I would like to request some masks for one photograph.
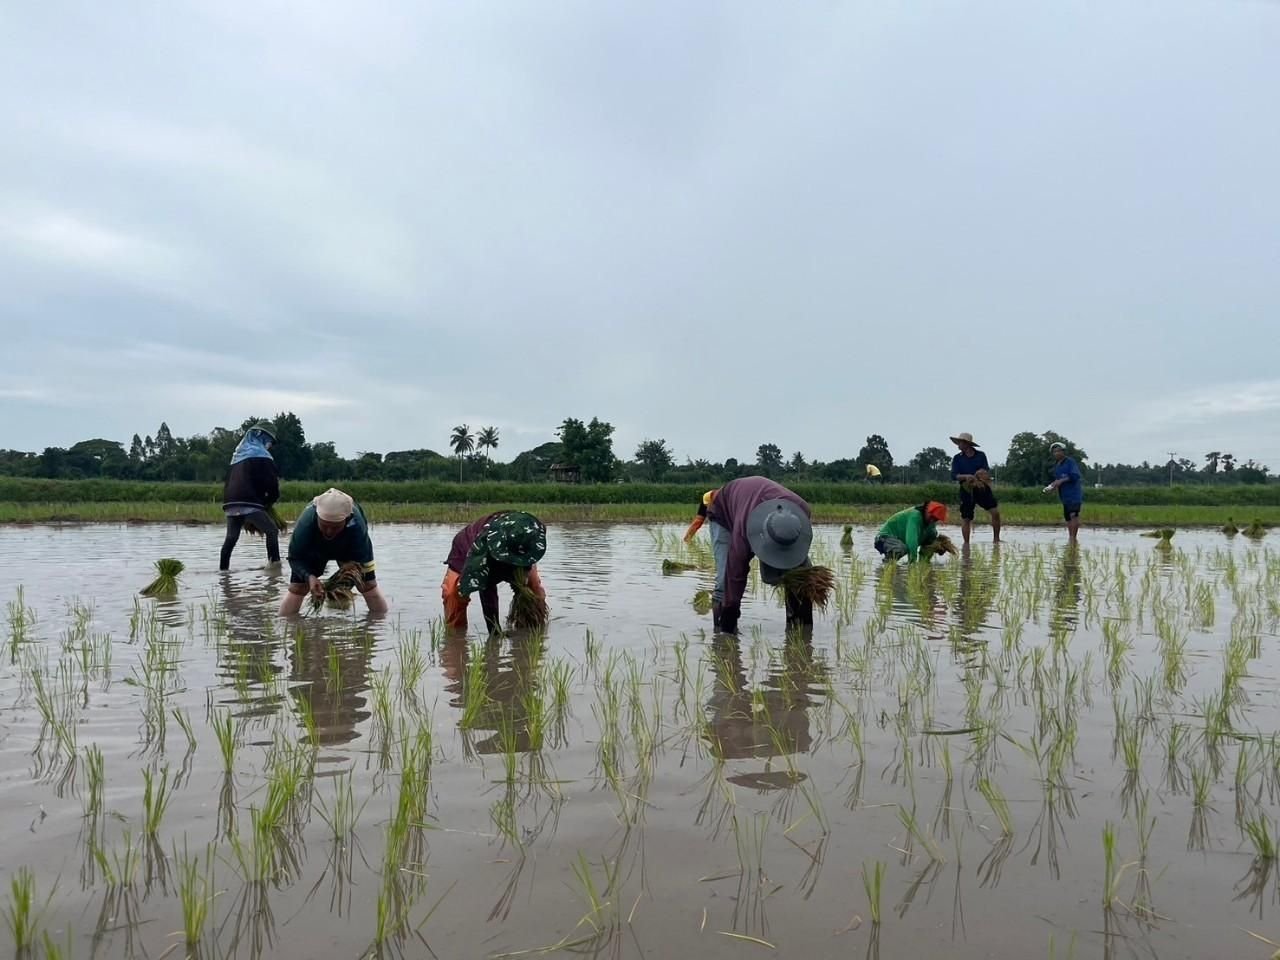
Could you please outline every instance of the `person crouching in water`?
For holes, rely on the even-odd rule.
[[[784,574],[797,568],[810,566],[808,551],[813,537],[809,505],[794,492],[765,477],[746,477],[731,481],[723,486],[708,506],[709,531],[716,567],[716,579],[713,594],[713,622],[718,632],[736,633],[752,557],[759,557],[762,581],[770,585],[782,585]],[[787,628],[809,626],[813,624],[813,601],[793,594],[786,592]]]
[[[268,562],[280,563],[279,530],[275,521],[268,512],[279,498],[278,472],[270,450],[275,440],[274,427],[261,421],[248,429],[233,453],[224,486],[223,508],[226,519],[226,533],[220,556],[219,570],[228,571],[230,558],[244,527],[249,527],[265,536]]]
[[[356,588],[364,599],[370,613],[378,614],[387,612],[388,604],[377,583],[372,545],[365,516],[361,507],[348,494],[331,487],[304,509],[295,524],[289,544],[290,585],[281,603],[280,614],[286,616],[297,615],[305,596],[324,599],[325,587],[320,578],[328,562],[335,560],[340,567],[349,563],[359,564],[360,576]]]
[[[934,542],[940,536],[936,524],[947,521],[948,511],[944,504],[934,501],[928,501],[917,506],[908,508],[891,516],[881,528],[874,542],[875,549],[888,561],[896,561],[906,555],[909,562],[914,562],[919,558],[920,548]]]
[[[527,512],[503,511],[478,519],[458,532],[453,539],[441,590],[446,625],[452,629],[467,629],[467,607],[473,594],[479,593],[486,627],[491,634],[500,633],[502,628],[497,589],[498,583],[509,583],[516,589],[517,578],[543,602],[546,596],[536,565],[546,553],[546,529],[540,520]]]

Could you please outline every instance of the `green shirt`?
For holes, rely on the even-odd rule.
[[[933,542],[938,536],[937,524],[933,523],[926,523],[924,515],[918,507],[912,507],[903,510],[890,517],[881,528],[878,535],[897,539],[907,546],[909,561],[916,561],[920,546]]]

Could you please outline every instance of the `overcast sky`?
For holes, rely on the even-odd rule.
[[[868,432],[883,432],[899,459],[968,429],[1000,459],[1015,431],[1058,429],[1100,461],[1195,457],[1215,448],[1280,464],[1280,2],[905,3],[461,3],[6,3],[0,12],[0,446],[25,449],[152,432],[163,418],[181,436],[288,408],[302,415],[310,440],[335,440],[341,453],[445,446],[454,423],[500,427],[499,459],[551,438],[565,416],[611,420],[622,457],[644,437],[664,437],[679,456],[750,459],[763,441],[825,460],[855,455]]]

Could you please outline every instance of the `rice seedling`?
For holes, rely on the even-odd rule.
[[[842,549],[848,550],[852,548],[854,543],[852,531],[852,525],[844,525],[839,544]]]
[[[1255,518],[1248,526],[1241,531],[1246,537],[1255,540],[1260,540],[1265,537],[1268,529],[1259,519]]]
[[[144,836],[154,839],[158,833],[159,828],[172,797],[172,793],[169,775],[169,766],[161,768],[158,780],[154,770],[150,767],[143,768],[142,773],[144,784],[143,802],[144,812]]]
[[[206,849],[203,872],[200,868],[200,856],[190,856],[184,841],[184,847],[180,856],[175,844],[172,857],[177,865],[178,883],[178,892],[183,920],[184,943],[189,949],[195,949],[202,939],[205,926],[210,914],[214,893],[212,849]]]
[[[176,594],[178,587],[178,579],[184,569],[184,565],[181,561],[171,558],[164,558],[155,562],[157,577],[139,592],[141,596],[154,597],[170,596]]]
[[[832,596],[836,588],[836,581],[834,573],[829,567],[818,565],[812,565],[793,568],[785,572],[780,579],[779,587],[783,593],[804,603],[811,604],[819,610],[824,611],[828,608]]]
[[[713,598],[712,591],[703,589],[695,592],[692,602],[693,610],[700,616],[704,616],[712,612],[713,606]]]
[[[83,763],[87,781],[87,789],[84,801],[84,815],[87,819],[96,817],[102,812],[102,803],[105,780],[105,761],[101,750],[95,743],[84,749]]]
[[[922,831],[916,819],[914,811],[909,811],[899,803],[897,807],[898,817],[910,836],[923,847],[933,862],[942,863],[946,860],[932,839]]]
[[[1157,530],[1141,534],[1141,536],[1148,538],[1156,539],[1155,549],[1166,552],[1172,551],[1172,539],[1176,531],[1172,528],[1162,528]]]
[[[1229,537],[1233,537],[1238,534],[1239,529],[1231,517],[1228,517],[1225,524],[1220,528],[1222,533]]]
[[[233,770],[237,748],[237,738],[235,728],[235,722],[229,710],[218,710],[211,715],[211,725],[214,730],[223,764],[223,771],[229,774]]]
[[[36,884],[34,875],[29,867],[23,866],[16,870],[10,880],[10,897],[5,909],[5,919],[13,940],[16,958],[31,957],[41,929],[43,916],[56,890],[52,889],[42,905],[37,904]]]
[[[862,866],[861,872],[864,889],[868,900],[871,922],[875,927],[881,923],[881,904],[883,880],[885,874],[886,866],[882,861],[875,860],[869,873],[865,860]]]
[[[1108,821],[1104,826],[1102,838],[1104,855],[1104,881],[1103,906],[1105,911],[1110,911],[1116,899],[1118,882],[1120,875],[1119,859],[1116,847],[1116,835],[1114,826]]]
[[[1273,822],[1264,815],[1260,814],[1243,822],[1242,828],[1245,835],[1254,847],[1255,859],[1268,862],[1276,860],[1277,854],[1277,836]]]
[[[355,595],[363,581],[363,571],[360,564],[355,562],[343,563],[332,575],[323,581],[323,595],[311,597],[311,608],[314,613],[326,607],[341,610],[347,610],[353,606]]]
[[[943,534],[938,534],[935,539],[926,544],[920,545],[919,556],[924,560],[930,560],[933,556],[949,555],[954,557],[959,555],[959,550],[951,539]]]
[[[528,570],[521,568],[515,568],[512,584],[513,591],[511,603],[508,614],[508,628],[515,630],[532,629],[544,627],[549,619],[549,610],[545,598],[528,585]]]
[[[1013,835],[1013,824],[1007,800],[997,785],[989,779],[983,778],[978,783],[978,790],[987,802],[1000,824],[1003,836],[1008,837]]]

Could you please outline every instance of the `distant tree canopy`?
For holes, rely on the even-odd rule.
[[[613,425],[599,419],[566,418],[557,430],[558,438],[518,453],[507,464],[491,460],[499,438],[497,429],[461,426],[440,439],[443,452],[428,448],[359,453],[353,458],[340,457],[331,441],[308,442],[301,419],[290,411],[272,417],[251,417],[235,428],[216,427],[207,434],[178,438],[164,422],[149,434],[133,434],[127,443],[105,438],[84,439],[66,448],[47,447],[41,453],[0,449],[0,475],[68,479],[92,478],[210,482],[223,480],[233,451],[249,426],[262,420],[271,423],[277,434],[273,455],[285,479],[313,481],[374,480],[458,480],[460,470],[465,480],[545,482],[552,464],[578,465],[584,482],[641,481],[688,482],[715,486],[740,476],[762,474],[784,481],[849,482],[864,479],[866,464],[876,464],[887,482],[925,482],[949,479],[950,453],[940,447],[925,447],[904,466],[896,467],[886,439],[872,433],[856,455],[825,462],[806,458],[799,450],[787,458],[778,444],[761,443],[748,463],[731,456],[722,463],[688,457],[680,464],[664,438],[640,441],[631,461],[619,461],[613,450]],[[1055,431],[1019,433],[1012,439],[1005,464],[992,463],[998,484],[1040,487],[1050,479],[1052,467],[1049,445],[1060,439],[1080,465],[1088,483],[1131,486],[1180,484],[1262,484],[1276,480],[1266,465],[1220,450],[1160,463],[1091,464],[1082,448]]]

